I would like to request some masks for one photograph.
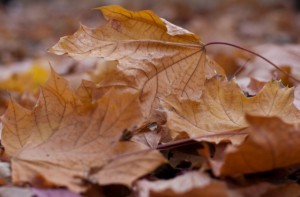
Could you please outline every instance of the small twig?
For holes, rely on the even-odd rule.
[[[181,140],[173,141],[163,144],[159,145],[155,148],[144,149],[144,150],[135,151],[118,155],[110,159],[107,163],[113,162],[114,160],[119,159],[137,154],[143,154],[141,153],[147,154],[147,152],[154,150],[159,150],[159,151],[172,149],[187,145],[193,144],[201,141],[196,141],[202,139],[200,138],[216,137],[224,135],[244,135],[248,134],[247,132],[239,131],[229,131],[231,132],[226,132],[216,133],[208,135],[195,137]]]
[[[196,143],[202,138],[216,137],[224,135],[244,135],[248,134],[247,132],[237,131],[236,132],[232,131],[233,132],[226,132],[216,133],[209,135],[195,137],[181,140],[174,141],[167,143],[159,145],[158,146],[156,149],[159,150],[163,150],[176,148],[182,146],[186,146],[184,145]]]
[[[205,44],[202,46],[203,50],[206,50],[205,46],[206,47],[210,45],[224,45],[229,46],[240,49],[241,50],[245,51],[258,57],[262,59],[274,67],[281,72],[288,76],[292,79],[297,82],[300,82],[300,80],[291,75],[284,70],[279,67],[274,63],[268,59],[259,54],[255,52],[242,47],[237,45],[225,42],[212,42]]]
[[[243,69],[250,60],[252,58],[248,58],[243,65],[238,68],[230,77],[230,79],[228,76],[229,80],[230,80],[237,76]]]

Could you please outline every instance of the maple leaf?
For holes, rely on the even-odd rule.
[[[34,121],[33,117],[31,115],[31,111],[21,106],[13,100],[10,100],[9,103],[8,107],[4,115],[1,120],[3,125],[2,134],[2,144],[4,145],[6,154],[11,155],[15,154],[16,152],[22,148],[23,148],[31,134],[30,130],[31,130],[32,126],[31,124],[27,124]]]
[[[224,133],[224,137],[212,135],[219,133],[232,131],[236,131],[249,127],[244,117],[246,113],[258,116],[276,116],[280,117],[286,122],[292,123],[299,122],[300,113],[293,103],[293,88],[281,87],[280,82],[274,81],[268,82],[256,96],[250,97],[246,97],[237,84],[233,81],[227,81],[218,77],[210,79],[206,82],[203,94],[199,101],[195,101],[187,99],[180,99],[175,96],[177,95],[171,95],[161,100],[162,106],[166,109],[167,117],[167,126],[170,128],[172,137],[176,138],[180,133],[185,132],[191,137],[198,137],[210,135],[213,136],[205,138],[209,141],[219,142],[223,139],[228,140],[228,135]]]
[[[41,89],[40,97],[34,109],[30,111],[24,109],[13,101],[2,119],[3,123],[3,131],[2,140],[7,152],[12,158],[12,173],[13,183],[28,182],[33,183],[37,176],[42,178],[53,185],[66,186],[77,192],[86,189],[82,179],[100,183],[107,178],[113,183],[129,185],[137,178],[151,171],[165,161],[161,154],[155,150],[148,150],[144,145],[132,142],[118,142],[124,129],[138,126],[142,120],[142,115],[139,102],[139,94],[128,90],[124,91],[112,89],[93,103],[91,89],[83,87],[89,83],[83,83],[76,94],[69,88],[67,81],[62,78],[52,71],[51,77]],[[104,172],[110,170],[110,165],[114,166],[114,173]],[[118,177],[112,180],[109,176],[113,176],[118,173]],[[135,164],[134,172],[128,169]]]
[[[212,179],[205,174],[198,172],[187,172],[186,174],[180,175],[175,178],[170,180],[150,181],[145,180],[141,180],[137,182],[137,192],[138,196],[143,197],[159,197],[178,196],[182,197],[197,196],[200,194],[203,196],[222,196],[227,197],[231,196],[240,197],[251,196],[255,197],[280,196],[298,196],[300,191],[300,187],[297,183],[281,184],[276,184],[276,185],[265,182],[258,183],[245,186],[241,187],[238,183],[237,185],[230,183],[230,187],[224,182],[217,180]]]
[[[300,133],[298,124],[291,124],[285,123],[280,119],[276,117],[264,117],[246,116],[250,126],[250,130],[248,138],[244,142],[244,143],[238,146],[231,146],[227,147],[223,155],[219,158],[210,160],[210,163],[214,172],[217,176],[222,175],[228,175],[243,174],[267,171],[278,168],[286,167],[300,163],[300,160],[298,156],[300,151],[299,146]]]
[[[71,56],[76,58],[93,57],[100,57],[106,60],[117,60],[118,64],[114,72],[101,81],[98,87],[110,87],[110,86],[131,88],[141,90],[141,94],[140,99],[142,103],[143,112],[147,118],[158,106],[158,97],[163,97],[171,93],[181,96],[185,98],[195,99],[199,98],[203,89],[205,80],[217,74],[224,74],[223,70],[216,64],[206,56],[203,46],[198,36],[186,30],[172,24],[165,20],[158,17],[152,12],[147,10],[138,12],[133,12],[125,9],[119,6],[105,6],[98,8],[102,12],[108,23],[98,28],[92,29],[82,26],[74,35],[62,37],[58,43],[49,50],[52,52],[59,55],[66,53]]]

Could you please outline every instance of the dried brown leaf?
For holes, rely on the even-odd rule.
[[[129,188],[133,182],[138,178],[146,174],[145,172],[149,172],[153,171],[153,166],[159,166],[164,160],[161,155],[158,151],[147,150],[143,150],[145,151],[136,152],[125,154],[119,158],[114,158],[98,172],[90,176],[90,180],[95,181],[101,185],[115,184],[116,183],[127,185]],[[131,143],[137,147],[132,150],[140,150],[145,147],[139,148],[136,143]],[[125,145],[122,145],[122,149],[126,150],[127,147],[123,147]]]
[[[99,99],[94,102],[89,102],[91,92],[82,85],[76,95],[69,87],[67,81],[59,76],[53,71],[51,77],[41,89],[40,97],[36,106],[32,111],[28,112],[13,102],[3,118],[4,126],[2,139],[8,154],[12,156],[12,178],[15,183],[24,182],[29,182],[33,183],[36,177],[42,177],[47,182],[60,186],[66,186],[75,191],[81,191],[87,188],[83,181],[90,179],[90,173],[95,174],[95,168],[99,171],[109,169],[111,165],[127,163],[128,158],[122,155],[141,151],[145,151],[146,147],[142,145],[131,142],[119,142],[123,129],[132,128],[139,125],[143,119],[139,101],[139,94],[129,90],[120,90],[112,89]],[[130,157],[132,162],[135,160],[141,162],[146,160],[148,164],[140,168],[135,168],[135,174],[125,170],[130,165],[124,165],[124,174],[120,174],[120,179],[114,179],[114,183],[118,183],[130,185],[135,179],[149,172],[165,161],[163,157],[153,149],[146,154],[135,154]],[[20,143],[21,136],[26,132],[26,138]],[[115,151],[118,146],[122,146],[122,149]],[[96,179],[97,183],[102,181]]]
[[[244,117],[246,113],[259,116],[276,116],[280,117],[286,122],[292,123],[299,122],[300,112],[293,104],[293,88],[282,87],[279,81],[271,81],[265,85],[263,89],[254,97],[246,97],[237,84],[233,81],[228,81],[218,78],[214,78],[207,81],[205,85],[205,89],[200,101],[195,101],[187,99],[179,99],[174,95],[169,96],[161,102],[167,113],[167,126],[170,128],[173,139],[182,132],[186,132],[191,137],[206,137],[208,141],[218,142],[222,140],[230,140],[230,135],[234,135],[234,133],[225,133],[222,138],[223,132],[236,131],[249,127],[247,122],[246,122]],[[241,134],[241,141],[245,137]]]
[[[219,160],[210,160],[213,170],[216,175],[229,175],[244,174],[267,171],[278,168],[286,167],[300,163],[300,160],[298,156],[300,151],[299,146],[300,132],[298,123],[294,125],[285,123],[281,119],[274,117],[261,117],[247,116],[247,121],[249,122],[250,128],[249,136],[244,143],[238,146],[233,145],[226,148],[222,159],[220,156]]]
[[[158,17],[152,12],[147,10],[138,12],[133,12],[125,9],[119,6],[105,6],[97,9],[101,10],[108,23],[98,28],[92,29],[83,26],[73,35],[64,37],[54,46],[49,51],[60,55],[66,53],[71,56],[76,58],[91,57],[99,57],[109,60],[117,60],[119,63],[115,71],[108,76],[99,85],[101,88],[114,86],[119,88],[123,87],[141,90],[141,99],[143,106],[143,112],[146,117],[158,107],[158,97],[163,97],[171,93],[187,98],[195,99],[199,98],[203,89],[205,80],[217,74],[224,74],[223,70],[215,63],[207,57],[198,36],[186,30],[172,24]]]
[[[31,111],[27,109],[24,108],[14,101],[14,100],[10,99],[9,104],[4,116],[2,116],[1,120],[3,125],[2,134],[2,143],[6,150],[5,151],[8,155],[12,155],[22,148],[23,148],[31,134],[30,130],[31,128],[31,124],[27,124],[33,122],[34,119],[31,115]],[[10,139],[8,140],[5,139]]]

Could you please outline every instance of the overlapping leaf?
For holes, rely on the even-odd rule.
[[[248,125],[244,118],[246,113],[259,116],[276,116],[280,117],[286,122],[292,123],[299,122],[300,112],[293,104],[293,88],[287,88],[281,87],[280,82],[274,81],[267,83],[261,91],[255,97],[246,97],[237,84],[233,81],[227,81],[220,78],[214,78],[206,82],[204,92],[199,102],[186,99],[180,99],[174,95],[170,95],[166,99],[162,100],[162,104],[167,110],[167,126],[171,129],[173,138],[182,132],[186,132],[192,137],[198,137],[223,132],[240,130],[247,127]],[[228,135],[223,138],[228,140]]]
[[[62,54],[66,53],[71,56],[76,58],[91,57],[99,57],[109,60],[117,60],[119,63],[115,71],[105,78],[99,85],[99,87],[116,86],[137,89],[142,91],[141,98],[144,115],[147,116],[158,107],[158,97],[163,97],[171,93],[187,98],[195,99],[200,97],[206,79],[224,71],[207,57],[198,36],[186,30],[176,26],[160,18],[150,11],[133,12],[117,6],[108,6],[98,8],[109,22],[101,27],[94,29],[90,29],[83,26],[72,36],[63,37],[50,51],[56,54]]]
[[[230,141],[233,145],[222,143],[215,146],[215,151],[209,152],[206,148],[198,151],[206,156],[213,171],[216,176],[228,176],[260,172],[286,167],[299,163],[299,128],[300,112],[293,104],[293,89],[283,87],[277,80],[264,84],[254,80],[248,88],[255,96],[247,97],[235,82],[226,80],[222,69],[206,56],[205,49],[198,36],[165,20],[160,18],[150,11],[133,12],[117,6],[106,6],[99,8],[108,22],[101,27],[93,29],[82,26],[74,35],[63,37],[50,51],[60,55],[66,53],[75,58],[95,57],[110,61],[100,65],[97,71],[89,75],[99,84],[86,81],[74,92],[65,80],[53,72],[49,80],[40,90],[40,98],[33,110],[25,109],[11,98],[7,111],[2,118],[3,127],[2,142],[5,147],[5,152],[12,160],[12,178],[15,183],[27,182],[36,186],[65,186],[74,191],[79,192],[86,190],[90,182],[102,185],[122,184],[130,187],[140,177],[152,171],[165,161],[160,152],[151,149],[172,147],[188,140],[161,145],[160,143],[176,139],[191,137],[216,143],[223,141]],[[198,154],[194,156],[185,152],[180,156],[173,155],[173,160],[178,160],[180,165],[172,165],[174,179],[165,181],[153,181],[141,180],[135,185],[139,196],[196,196],[200,194],[210,196],[245,196],[255,190],[259,190],[256,196],[267,195],[275,196],[279,193],[299,193],[298,185],[288,185],[256,184],[243,188],[227,188],[226,180],[218,181],[198,172],[187,172],[183,169],[198,168],[203,161]],[[155,113],[160,104],[165,109],[167,121],[163,113]],[[63,193],[67,190],[52,191],[48,195]],[[173,152],[169,151],[167,155],[171,164]],[[178,168],[183,175],[178,176]],[[33,190],[38,195],[39,190]],[[152,123],[140,125],[145,122]],[[215,158],[210,158],[211,153]],[[46,190],[41,195],[47,194]],[[200,166],[204,169],[208,166]]]
[[[170,180],[154,181],[150,181],[142,180],[137,183],[138,196],[143,197],[160,197],[177,196],[181,197],[198,196],[209,196],[240,197],[245,197],[249,196],[254,197],[261,197],[274,196],[279,197],[284,196],[292,196],[294,197],[299,196],[300,189],[299,185],[295,183],[283,184],[276,185],[264,182],[249,185],[245,187],[238,187],[233,184],[227,184],[218,180],[214,180],[210,178],[206,175],[199,172],[189,172],[183,175],[182,175]]]
[[[247,119],[250,125],[250,129],[249,136],[241,146],[229,146],[225,151],[223,158],[219,158],[216,160],[211,160],[212,169],[216,175],[230,175],[243,174],[267,171],[278,168],[286,167],[300,163],[300,159],[298,156],[300,153],[299,142],[300,144],[300,135],[299,124],[294,125],[285,123],[277,117],[260,117],[248,116]]]
[[[43,177],[44,180],[54,185],[66,186],[75,191],[85,190],[84,179],[90,179],[97,182],[102,182],[108,177],[113,176],[113,174],[104,172],[112,165],[116,165],[115,172],[120,176],[110,182],[129,185],[137,178],[145,174],[154,169],[164,161],[163,157],[156,151],[145,151],[145,146],[131,142],[118,142],[124,129],[139,126],[142,119],[139,103],[139,95],[133,92],[111,89],[102,97],[94,102],[89,102],[91,93],[89,89],[84,89],[83,86],[77,92],[80,97],[73,93],[64,79],[52,72],[52,76],[41,90],[39,101],[33,111],[28,111],[19,106],[15,103],[11,102],[9,109],[2,119],[4,127],[2,139],[7,152],[12,158],[12,174],[14,182],[32,182],[38,177]],[[129,157],[131,166],[137,163],[143,162],[144,166],[138,165],[133,173],[125,169],[129,167],[127,160],[129,158],[121,155],[127,155],[134,154]],[[123,169],[122,173],[116,171],[118,167]],[[95,176],[98,172],[103,176]],[[137,154],[142,150],[144,154]]]

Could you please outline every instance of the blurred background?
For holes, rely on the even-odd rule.
[[[199,35],[204,43],[216,41],[221,41],[236,44],[255,51],[271,59],[288,72],[294,75],[299,75],[300,50],[299,46],[300,38],[300,0],[214,0],[210,1],[204,0],[153,0],[149,1],[133,0],[1,0],[0,11],[0,99],[6,97],[4,92],[17,92],[20,97],[24,97],[25,93],[34,91],[46,80],[49,73],[49,64],[54,67],[57,72],[65,76],[77,86],[80,77],[90,79],[91,75],[87,77],[81,73],[95,72],[95,67],[99,62],[92,60],[79,63],[65,56],[60,57],[47,53],[48,49],[58,41],[60,37],[74,33],[81,23],[89,27],[96,27],[102,24],[104,20],[99,12],[91,9],[105,5],[118,4],[132,10],[151,9],[158,15],[177,25],[181,26]],[[267,66],[265,70],[245,69],[245,63],[249,69],[253,65],[267,65],[236,49],[223,46],[209,46],[208,54],[224,67],[229,78],[237,76],[240,71],[245,70],[238,76],[253,76],[267,80],[275,77],[274,68]],[[293,84],[286,79],[286,85]]]
[[[269,43],[283,44],[286,43],[298,43],[300,40],[300,0],[215,0],[211,1],[203,0],[166,0],[162,1],[156,0],[147,1],[133,0],[22,0],[1,0],[0,17],[0,65],[6,65],[12,62],[21,61],[26,58],[31,58],[40,56],[45,54],[48,48],[57,42],[60,37],[68,34],[72,34],[78,27],[80,23],[90,27],[95,27],[103,23],[103,19],[98,12],[91,9],[102,5],[117,4],[122,5],[126,8],[134,10],[151,9],[160,16],[201,36],[203,42],[222,41],[233,43],[245,46],[253,46],[258,44]]]

